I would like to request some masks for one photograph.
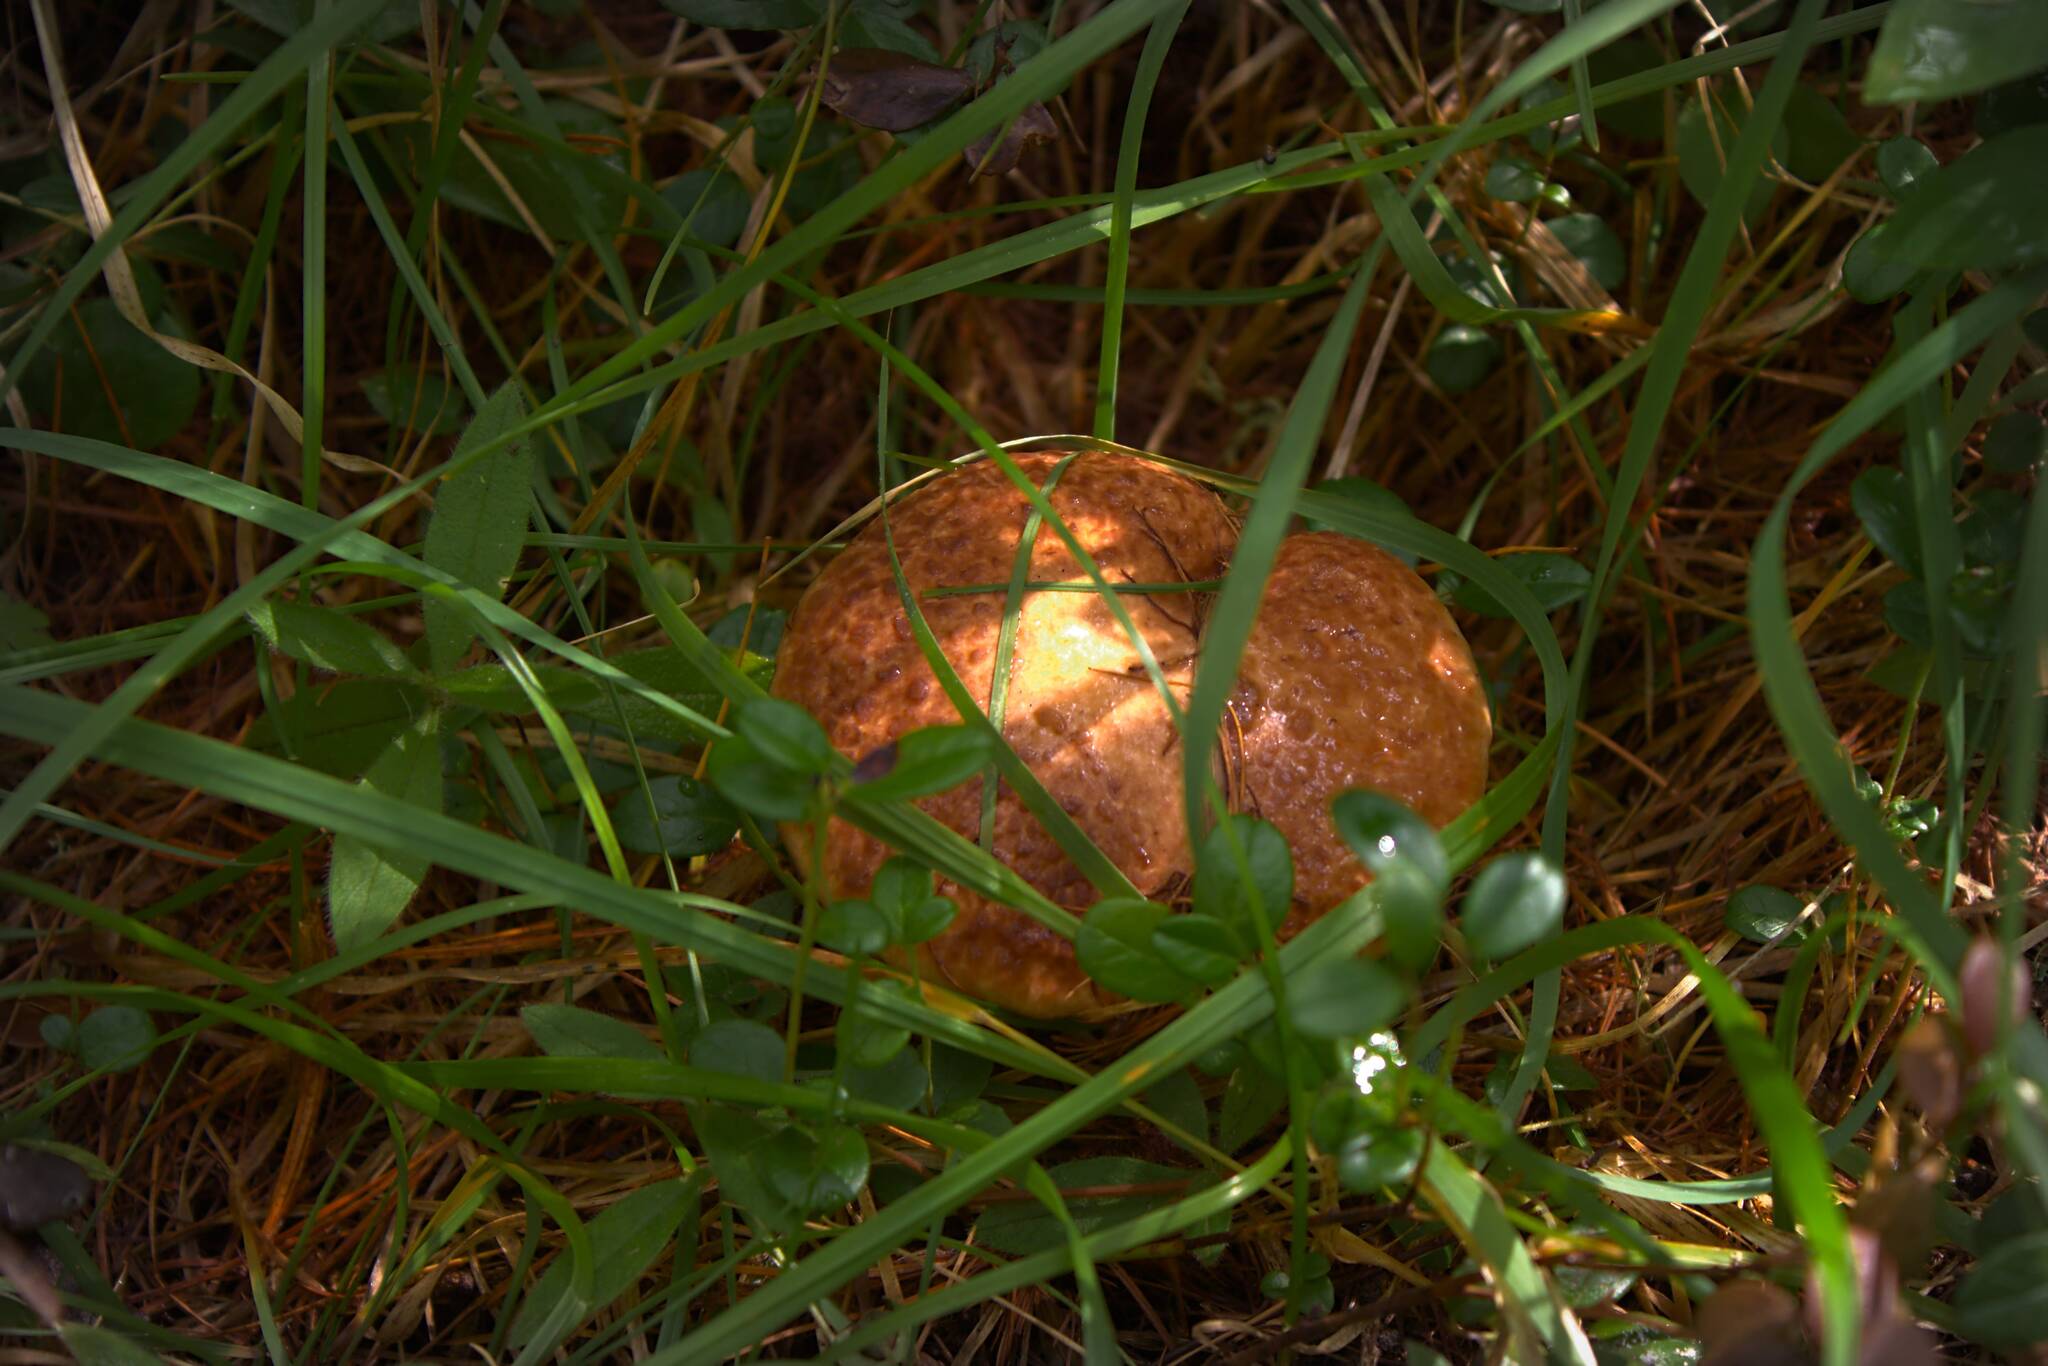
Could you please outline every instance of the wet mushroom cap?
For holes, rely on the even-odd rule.
[[[1001,724],[1005,738],[1054,799],[1141,892],[1154,895],[1192,871],[1180,786],[1181,750],[1167,708],[1131,641],[1099,592],[1035,591],[1023,596]],[[959,713],[920,651],[893,575],[882,518],[876,517],[820,575],[798,605],[780,651],[773,693],[812,712],[838,750],[858,763],[916,728],[959,723]],[[997,466],[986,462],[943,474],[889,509],[888,528],[907,583],[946,658],[977,705],[988,711],[1006,596],[1004,589],[932,598],[931,589],[1008,584],[1031,505]],[[1040,488],[1058,471],[1049,500],[1111,585],[1212,579],[1224,570],[1236,532],[1220,499],[1200,485],[1137,458],[1096,452],[1017,456],[1023,470]],[[956,921],[927,947],[926,960],[949,986],[1024,1014],[1050,1018],[1100,1003],[1066,939],[1021,913],[941,881],[940,891],[961,903]],[[1000,785],[993,818],[993,854],[1051,900],[1077,912],[1096,900],[1095,890],[1007,785]],[[1202,594],[1119,594],[1119,599],[1184,703],[1199,636]],[[827,830],[824,876],[831,897],[861,896],[890,851],[879,841],[836,819]],[[982,783],[973,780],[918,802],[934,818],[972,840],[980,835]],[[1054,529],[1042,525],[1033,544],[1029,581],[1086,584],[1087,576]],[[804,831],[785,830],[785,842],[800,861],[810,850]]]
[[[1491,722],[1483,688],[1464,637],[1430,587],[1400,560],[1366,542],[1330,532],[1288,536],[1280,548],[1242,658],[1231,710],[1237,733],[1225,737],[1233,756],[1235,805],[1276,825],[1293,849],[1296,906],[1283,933],[1289,933],[1352,895],[1370,879],[1335,830],[1329,804],[1348,788],[1371,788],[1401,800],[1439,829],[1477,801],[1485,789]]]

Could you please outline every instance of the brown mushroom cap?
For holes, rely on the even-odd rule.
[[[1192,868],[1181,796],[1181,751],[1165,705],[1108,604],[1096,593],[1039,591],[1023,598],[1002,725],[1005,738],[1059,804],[1142,893],[1156,893]],[[917,728],[958,723],[959,715],[918,648],[892,573],[879,517],[817,579],[799,603],[780,651],[773,692],[810,710],[838,750],[857,761]],[[906,580],[944,654],[978,705],[988,707],[1005,592],[931,598],[931,588],[1007,583],[1031,505],[993,463],[944,474],[889,511],[889,526]],[[1087,451],[1072,458],[1050,495],[1053,506],[1111,583],[1208,579],[1221,574],[1236,534],[1220,499],[1198,484],[1133,457]],[[955,988],[1024,1013],[1054,1017],[1099,1001],[1067,941],[1025,915],[941,883],[962,909],[952,926],[929,945],[927,959]],[[1078,911],[1095,899],[1084,877],[1005,784],[995,807],[993,854],[1051,900]],[[1185,688],[1196,650],[1202,602],[1195,594],[1123,595],[1122,602],[1170,680]],[[862,895],[890,850],[872,837],[834,819],[827,832],[824,881],[833,897]],[[979,834],[981,783],[973,780],[918,803],[940,822],[972,839]],[[1086,583],[1086,576],[1055,531],[1042,526],[1033,547],[1030,580]],[[1019,456],[1016,461],[1041,488],[1064,453]],[[808,855],[808,839],[790,830],[785,841],[800,859]]]
[[[1337,833],[1329,811],[1334,797],[1351,788],[1370,788],[1402,800],[1437,828],[1447,824],[1483,795],[1491,730],[1488,706],[1467,643],[1429,586],[1399,559],[1365,542],[1334,533],[1303,533],[1283,541],[1244,652],[1232,709],[1241,732],[1241,746],[1234,741],[1242,808],[1276,825],[1294,851],[1296,905],[1285,934],[1349,897],[1370,879]]]

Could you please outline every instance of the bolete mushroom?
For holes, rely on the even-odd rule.
[[[1008,743],[1061,807],[1143,894],[1158,894],[1193,870],[1179,783],[1181,752],[1167,707],[1121,624],[1099,592],[1033,591],[1023,596],[1011,658],[1001,729]],[[839,751],[858,763],[916,728],[957,723],[960,716],[918,647],[891,568],[883,523],[878,517],[824,570],[799,603],[781,648],[773,693],[807,708]],[[902,572],[941,650],[976,703],[988,711],[1006,593],[1014,560],[1031,508],[1025,497],[994,464],[977,464],[939,477],[889,510],[889,527]],[[1223,572],[1236,533],[1222,502],[1203,486],[1137,458],[1096,452],[1017,456],[1017,463],[1049,496],[1053,507],[1111,584],[1204,580]],[[961,908],[951,927],[927,945],[926,960],[945,982],[966,993],[1036,1017],[1065,1015],[1101,1000],[1064,938],[1025,915],[941,882]],[[1080,912],[1096,898],[1087,880],[1006,785],[995,804],[992,853],[1051,900]],[[1184,689],[1193,669],[1203,609],[1198,593],[1119,595],[1169,681]],[[832,897],[861,896],[890,852],[881,842],[836,819],[825,834],[823,882]],[[1041,525],[1033,543],[1028,580],[1080,585],[1089,580],[1056,531]],[[972,780],[919,802],[934,818],[971,839],[979,834],[982,783]],[[785,841],[800,861],[810,852],[804,832],[785,830]],[[931,590],[974,586],[986,591],[934,597]]]
[[[1295,902],[1283,936],[1346,899],[1368,881],[1368,874],[1337,833],[1331,815],[1332,800],[1350,788],[1371,788],[1403,801],[1434,826],[1444,827],[1484,793],[1491,728],[1489,709],[1466,641],[1428,585],[1400,560],[1368,543],[1330,532],[1291,535],[1280,545],[1244,655],[1232,704],[1241,742],[1235,742],[1239,807],[1276,825],[1293,851]]]

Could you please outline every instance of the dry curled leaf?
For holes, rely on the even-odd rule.
[[[985,136],[966,149],[965,156],[975,175],[984,174],[1002,175],[1016,169],[1026,148],[1033,144],[1057,140],[1058,129],[1044,104],[1034,103],[1021,112],[1001,133],[1001,142],[990,151],[995,132]]]
[[[819,96],[824,104],[842,117],[865,126],[893,132],[906,131],[930,122],[973,91],[974,78],[965,70],[943,66],[887,49],[845,49],[833,55]]]

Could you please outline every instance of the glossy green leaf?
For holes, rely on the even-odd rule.
[[[1496,858],[1476,875],[1461,909],[1460,924],[1469,944],[1481,957],[1503,959],[1555,934],[1561,926],[1566,890],[1562,873],[1539,854],[1517,853]]]
[[[792,1208],[807,1213],[822,1213],[850,1202],[867,1182],[868,1150],[858,1130],[846,1125],[828,1125],[815,1135],[797,1126],[782,1127],[751,1152],[751,1163],[765,1185]]]
[[[1142,1094],[1142,1103],[1162,1118],[1199,1140],[1206,1141],[1210,1131],[1209,1110],[1199,1085],[1191,1074],[1183,1069],[1174,1072]]]
[[[909,1041],[909,1031],[893,1021],[901,1015],[892,1012],[886,1016],[877,1012],[877,1003],[888,1002],[899,1006],[908,999],[908,988],[891,977],[862,983],[859,1004],[842,1011],[838,1027],[838,1044],[848,1061],[859,1067],[880,1067],[897,1055]]]
[[[885,919],[892,939],[907,944],[923,943],[943,931],[955,916],[957,908],[953,900],[936,894],[931,870],[914,860],[899,855],[889,858],[877,871],[868,891],[867,900]]]
[[[2041,1341],[2048,1328],[2048,1231],[2037,1230],[1990,1247],[1981,1261],[1967,1274],[1953,1296],[1956,1331],[1965,1338],[1995,1348],[2016,1350]]]
[[[324,671],[349,675],[407,680],[419,677],[419,672],[399,647],[359,618],[328,608],[286,600],[266,600],[247,613],[252,625],[268,647]]]
[[[2005,489],[1983,489],[1972,498],[1973,506],[1958,528],[1961,548],[1966,564],[1974,568],[2001,570],[2019,564],[2023,553],[2027,506],[2021,497]]]
[[[1713,114],[1697,97],[1686,100],[1678,115],[1675,146],[1681,181],[1699,204],[1708,205],[1725,176],[1726,158],[1734,146],[1746,116],[1733,95],[1716,94],[1712,103]],[[1754,228],[1768,211],[1776,184],[1766,176],[1758,176],[1747,194],[1742,215]],[[1770,154],[1782,163],[1790,154],[1789,136],[1781,124],[1772,131]]]
[[[1155,932],[1172,914],[1164,905],[1127,898],[1106,898],[1090,908],[1081,923],[1074,942],[1079,966],[1102,988],[1136,1000],[1162,1002],[1181,1000],[1193,990],[1194,981],[1169,964],[1152,943]]]
[[[1863,86],[1864,99],[1875,104],[1941,100],[1978,92],[2029,74],[2048,65],[2048,10],[2033,0],[1894,0],[1870,57]]]
[[[886,750],[862,760],[854,774],[860,796],[873,801],[905,800],[937,793],[979,775],[994,759],[993,737],[985,728],[959,725],[922,728],[907,733]]]
[[[1654,44],[1641,37],[1625,36],[1608,43],[1587,55],[1588,72],[1595,82],[1604,84],[1661,70],[1668,65],[1664,53]],[[1653,93],[1604,105],[1598,116],[1603,130],[1612,128],[1631,138],[1652,142],[1661,141],[1664,135],[1664,99],[1661,93]]]
[[[567,1254],[557,1257],[530,1292],[514,1321],[508,1340],[544,1359],[550,1349],[589,1317],[633,1289],[664,1252],[693,1238],[701,1176],[653,1182],[630,1191],[589,1221],[587,1228],[592,1256],[592,1298],[585,1311],[540,1340],[540,1335],[571,1288]]]
[[[532,485],[530,446],[522,440],[462,468],[438,486],[422,554],[427,564],[453,575],[495,599],[503,596],[506,579],[516,566],[527,525]],[[435,672],[448,672],[459,663],[474,633],[468,607],[429,595],[424,608],[431,665]],[[516,386],[508,385],[495,392],[465,430],[456,447],[455,458],[500,439],[524,417],[524,406]]]
[[[545,1055],[557,1057],[600,1057],[659,1060],[665,1056],[661,1048],[634,1024],[585,1008],[556,1002],[528,1004],[520,1009],[520,1021]]]
[[[1502,557],[1497,563],[1504,572],[1514,577],[1548,613],[1583,599],[1591,583],[1591,571],[1576,559],[1556,552],[1536,551]],[[1459,579],[1452,596],[1459,606],[1480,615],[1497,618],[1509,618],[1514,614],[1475,579]]]
[[[1376,874],[1388,959],[1412,975],[1424,973],[1434,961],[1442,939],[1445,922],[1441,886],[1435,885],[1415,866],[1403,861]]]
[[[683,174],[662,188],[661,195],[685,221],[687,234],[698,241],[725,248],[734,246],[744,228],[751,206],[751,200],[738,176],[729,171],[701,168]]]
[[[59,326],[47,349],[36,355],[20,378],[22,396],[41,421],[68,433],[147,451],[161,447],[188,424],[197,410],[203,384],[199,370],[164,349],[124,319],[112,299],[100,298],[81,303]],[[151,315],[152,326],[166,335],[185,336],[187,331],[169,311],[159,310]]]
[[[1988,468],[2002,474],[2024,474],[2041,465],[2048,457],[2048,423],[2031,413],[2016,412],[2006,414],[1995,421],[1987,432],[1982,447],[1984,462]]]
[[[1441,842],[1434,828],[1411,808],[1393,796],[1370,789],[1354,789],[1340,794],[1333,802],[1331,812],[1335,830],[1369,871],[1380,876],[1396,863],[1407,863],[1430,889],[1440,896],[1449,883],[1449,864]]]
[[[289,753],[295,761],[317,772],[349,780],[360,776],[400,732],[412,725],[432,707],[421,688],[374,680],[344,679],[330,684],[314,682],[280,702],[275,709],[257,718],[245,740],[254,752]]]
[[[1370,1128],[1336,1151],[1336,1168],[1339,1182],[1349,1193],[1364,1194],[1405,1186],[1410,1181],[1425,1151],[1425,1136],[1422,1130],[1402,1124],[1382,1124]]]
[[[886,949],[892,940],[891,923],[875,906],[864,900],[841,900],[828,905],[819,915],[817,923],[817,938],[834,951],[850,957],[873,957]]]
[[[1843,263],[1843,285],[1851,297],[1864,304],[1881,304],[1903,292],[1913,281],[1917,273],[1910,265],[1891,254],[1884,239],[1891,229],[1890,223],[1879,223],[1862,233],[1850,246]]]
[[[1198,851],[1191,903],[1196,915],[1209,917],[1231,927],[1249,942],[1258,942],[1254,915],[1259,915],[1276,931],[1290,908],[1294,883],[1292,857],[1284,836],[1271,823],[1238,814],[1225,817],[1203,840]]]
[[[1739,889],[1727,900],[1726,927],[1749,941],[1760,943],[1768,942],[1788,932],[1794,943],[1805,938],[1807,932],[1797,926],[1805,905],[1801,899],[1781,889],[1761,884],[1750,884]]]
[[[1895,199],[1904,198],[1919,182],[1939,169],[1939,162],[1926,144],[1911,136],[1902,135],[1888,140],[1877,147],[1875,155],[1876,166],[1882,182]]]
[[[729,844],[739,829],[735,808],[709,785],[680,773],[649,779],[645,793],[636,786],[629,789],[613,811],[614,829],[622,846],[640,853],[663,853],[680,858],[714,853]]]
[[[337,834],[330,863],[328,892],[330,931],[337,947],[345,952],[360,947],[380,935],[400,918],[430,867],[430,860],[411,848],[376,845],[349,834]],[[443,793],[441,753],[435,714],[430,712],[392,738],[360,782],[364,790],[401,800],[419,811],[440,813]]]
[[[1503,353],[1499,341],[1488,332],[1463,324],[1453,324],[1444,328],[1425,355],[1425,368],[1432,381],[1447,394],[1460,394],[1475,388],[1492,374],[1499,364]]]
[[[1975,101],[1974,126],[1979,136],[1989,139],[2015,128],[2048,122],[2048,70],[1985,90]]]
[[[1525,203],[1535,199],[1541,194],[1547,182],[1540,169],[1520,158],[1504,154],[1494,161],[1488,170],[1484,183],[1485,193],[1492,198],[1515,203]]]
[[[1289,979],[1286,1004],[1295,1029],[1312,1038],[1338,1038],[1362,1036],[1396,1018],[1405,1003],[1408,989],[1398,976],[1373,959],[1339,958],[1316,963]]]
[[[693,1066],[763,1081],[782,1080],[785,1060],[783,1040],[770,1028],[753,1020],[727,1019],[714,1021],[699,1032],[691,1044],[689,1056]]]
[[[48,646],[53,643],[47,631],[48,621],[47,615],[32,605],[18,601],[8,593],[0,590],[0,654]]]
[[[755,1112],[721,1104],[697,1103],[690,1105],[691,1126],[716,1179],[720,1198],[742,1211],[749,1220],[773,1237],[786,1234],[799,1225],[802,1214],[769,1183],[754,1159],[775,1139]]]
[[[707,776],[719,793],[737,807],[771,821],[795,821],[805,815],[816,790],[815,777],[766,760],[747,740],[737,736],[714,744],[707,765]]]
[[[395,427],[418,434],[446,435],[460,431],[468,415],[467,404],[458,390],[433,371],[419,375],[411,365],[365,375],[362,384],[365,399],[379,416]]]
[[[2002,133],[1916,181],[1882,231],[1865,236],[1875,263],[1893,271],[2001,270],[2026,267],[2048,259],[2048,239],[2038,229],[2048,218],[2048,177],[2037,173],[2048,160],[2048,124],[2037,124]]]
[[[1857,476],[1851,488],[1851,503],[1871,541],[1889,561],[1916,577],[1921,571],[1921,557],[1911,492],[1905,473],[1896,467],[1880,467],[1866,470]]]
[[[921,1108],[929,1089],[931,1080],[917,1049],[904,1049],[893,1055],[886,1063],[873,1068],[850,1065],[842,1069],[841,1078],[849,1097],[908,1112]]]
[[[835,756],[822,728],[801,706],[780,699],[764,697],[751,701],[740,709],[735,725],[736,732],[763,759],[791,773],[810,775],[827,773]]]
[[[1601,288],[1611,292],[1620,288],[1626,277],[1627,261],[1623,244],[1606,222],[1596,214],[1580,213],[1549,220],[1547,226],[1565,248],[1576,257]]]
[[[1168,917],[1153,930],[1152,946],[1160,961],[1177,974],[1197,982],[1213,985],[1229,980],[1252,951],[1251,945],[1228,925],[1212,916],[1192,914]]]
[[[1855,133],[1836,102],[1809,83],[1796,86],[1789,96],[1784,119],[1789,145],[1785,161],[1786,168],[1797,178],[1816,184],[1826,180],[1845,162],[1855,158],[1863,149],[1863,140]]]
[[[115,1004],[98,1007],[78,1022],[72,1033],[71,1044],[82,1065],[94,1071],[127,1071],[143,1062],[157,1042],[158,1034],[147,1012],[132,1006]]]

